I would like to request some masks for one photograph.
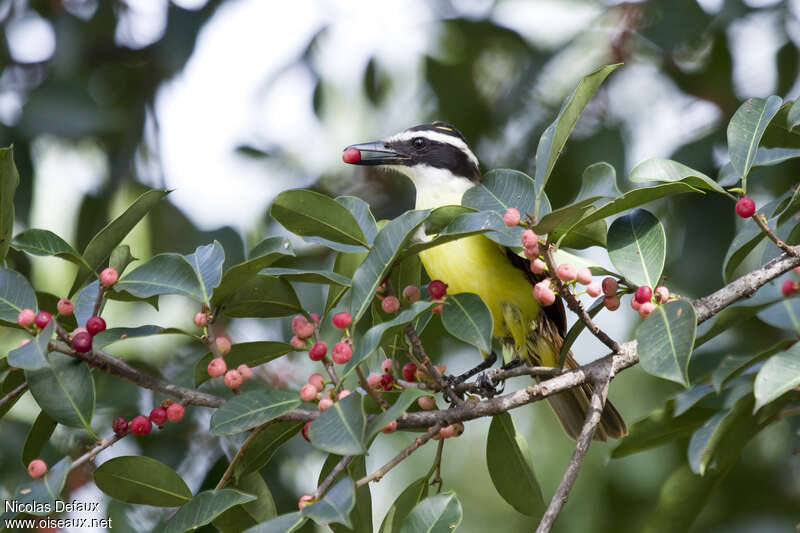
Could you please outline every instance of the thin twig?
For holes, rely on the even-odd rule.
[[[0,400],[0,408],[1,408],[22,394],[27,390],[28,386],[28,382],[23,382],[3,397]]]
[[[83,455],[78,458],[74,461],[72,463],[69,470],[72,471],[84,463],[94,460],[97,454],[104,450],[123,438],[127,435],[116,435],[103,439]]]
[[[425,367],[429,375],[434,378],[451,402],[458,406],[464,406],[464,400],[459,397],[442,376],[440,372],[433,365],[423,346],[418,334],[412,325],[409,324],[404,327],[404,331],[412,346],[419,354],[420,361]]]
[[[215,488],[215,490],[221,490],[228,482],[232,475],[236,465],[243,456],[250,445],[261,432],[275,422],[275,420],[271,420],[254,429],[248,438],[243,443],[229,464]]]
[[[430,484],[433,485],[438,485],[437,490],[437,494],[441,492],[443,481],[441,475],[441,468],[443,448],[445,440],[443,437],[438,442],[437,450],[433,465],[434,469],[434,476]]]
[[[428,441],[441,430],[441,426],[438,422],[425,433],[417,438],[408,446],[401,451],[392,459],[376,471],[360,479],[356,483],[356,488],[360,487],[372,481],[378,481],[395,466],[406,458],[417,449]]]
[[[92,316],[98,316],[103,300],[104,293],[106,288],[101,282],[98,287],[98,293],[94,303],[92,312]]]
[[[556,376],[562,374],[564,370],[558,367],[552,367],[519,365],[521,366],[509,369],[497,368],[489,369],[479,374],[484,376],[494,383],[501,382],[514,377],[527,376]],[[482,394],[482,390],[475,381],[463,383],[455,386],[456,392],[469,392],[475,394]]]
[[[776,235],[767,224],[760,214],[756,213],[751,218],[754,220],[764,234],[779,248],[786,254],[796,257],[800,257],[800,251],[798,251],[794,248],[788,245],[780,239]]]
[[[335,391],[338,391],[341,383],[336,373],[332,362],[326,354],[322,361],[325,369],[333,384]]]
[[[369,383],[359,365],[356,368],[356,370],[360,385],[379,406],[385,411],[391,407],[389,403],[385,401],[379,392],[369,385]]]
[[[313,501],[318,501],[327,491],[341,472],[345,470],[348,465],[355,457],[351,455],[343,457],[318,487],[312,495]]]

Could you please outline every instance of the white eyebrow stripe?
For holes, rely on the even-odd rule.
[[[397,142],[409,141],[416,137],[423,137],[429,140],[442,143],[449,144],[459,149],[464,152],[473,164],[477,167],[479,166],[478,160],[464,141],[457,137],[441,133],[428,130],[406,130],[387,139],[388,142]]]

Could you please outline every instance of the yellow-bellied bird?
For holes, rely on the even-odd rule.
[[[442,280],[449,285],[448,293],[474,293],[480,296],[491,311],[494,324],[493,334],[525,362],[532,365],[556,366],[566,331],[566,317],[563,303],[560,298],[552,305],[543,308],[532,296],[532,286],[545,277],[531,272],[527,261],[509,249],[480,235],[463,238],[424,250],[418,255],[430,278]],[[416,209],[428,209],[448,205],[460,205],[463,193],[481,181],[478,161],[461,134],[454,126],[443,121],[413,127],[383,140],[349,146],[342,155],[345,162],[362,165],[376,165],[395,170],[410,178],[416,189]],[[566,433],[574,439],[579,435],[586,415],[592,390],[588,383],[547,398]],[[594,439],[620,438],[628,433],[623,418],[610,402],[606,404]],[[568,368],[578,367],[570,352],[565,363]]]

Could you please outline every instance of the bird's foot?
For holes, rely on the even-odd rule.
[[[479,374],[476,381],[477,392],[482,396],[489,398],[502,394],[505,386],[505,382],[496,383],[490,373],[484,372]]]

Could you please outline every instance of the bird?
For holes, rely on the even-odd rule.
[[[489,308],[493,319],[493,335],[521,361],[534,366],[558,366],[559,354],[566,335],[566,316],[563,301],[559,296],[551,306],[543,306],[532,296],[532,287],[546,275],[531,272],[528,261],[509,248],[501,245],[482,235],[474,235],[438,245],[419,252],[421,262],[431,280],[441,280],[447,284],[447,294],[476,293]],[[398,172],[410,179],[416,190],[415,209],[431,209],[447,205],[460,205],[464,192],[480,183],[482,176],[477,158],[458,129],[450,123],[438,121],[414,126],[382,140],[351,145],[344,149],[342,157],[345,163],[380,167]],[[567,436],[577,439],[584,424],[592,393],[591,384],[583,385],[546,397]],[[606,402],[594,439],[603,441],[623,437],[628,432],[623,418],[611,402]],[[579,367],[570,350],[564,363],[567,368]],[[492,362],[497,358],[495,354],[481,354]],[[423,230],[416,238],[426,238]]]

